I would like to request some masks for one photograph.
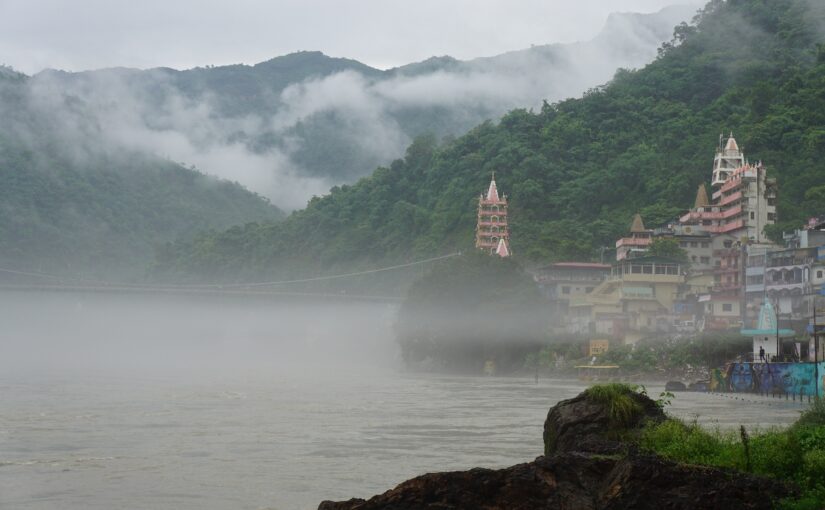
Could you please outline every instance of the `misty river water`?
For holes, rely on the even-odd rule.
[[[322,500],[368,497],[424,472],[503,466],[531,460],[542,453],[542,427],[548,408],[559,400],[576,395],[583,387],[576,381],[525,378],[467,377],[405,373],[400,367],[391,328],[395,307],[371,303],[288,304],[262,300],[25,293],[0,293],[0,508],[49,509],[169,508],[174,509],[312,509]],[[712,395],[678,394],[669,412],[713,426],[730,427],[743,423],[750,428],[787,424],[798,416],[801,405],[756,397],[743,401]],[[652,383],[648,392],[658,394],[661,388]]]

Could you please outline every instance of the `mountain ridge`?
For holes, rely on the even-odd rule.
[[[636,67],[654,58],[656,47],[670,36],[673,25],[693,14],[693,6],[676,6],[653,14],[611,16],[599,35],[590,41],[546,45],[463,61],[448,57],[434,57],[383,71],[352,59],[328,56],[318,51],[297,52],[249,65],[234,64],[177,70],[164,67],[146,69],[114,68],[76,72],[45,70],[30,77],[37,87],[86,101],[91,117],[114,133],[142,131],[141,136],[118,141],[135,149],[148,150],[197,167],[213,175],[236,180],[285,209],[301,208],[312,195],[324,194],[331,186],[351,183],[400,155],[414,137],[428,133],[441,137],[459,135],[484,120],[496,118],[517,106],[540,107],[542,99],[557,100],[574,96],[609,79],[617,67]],[[231,165],[222,164],[210,151],[236,155]],[[180,138],[177,144],[161,138],[162,133]]]
[[[494,170],[500,191],[509,194],[513,252],[526,264],[568,259],[598,260],[599,246],[609,246],[627,230],[632,214],[641,212],[647,225],[660,225],[691,205],[698,183],[707,182],[718,135],[733,130],[751,160],[763,159],[771,175],[779,178],[779,224],[771,230],[774,236],[825,210],[825,184],[818,165],[825,155],[822,130],[825,116],[825,7],[802,0],[785,0],[768,5],[750,0],[708,3],[696,25],[680,25],[655,61],[638,71],[619,71],[609,84],[588,91],[580,98],[544,104],[541,111],[512,110],[496,123],[482,123],[463,136],[441,144],[433,137],[422,137],[408,147],[406,156],[351,186],[335,187],[327,197],[312,199],[306,209],[294,212],[283,224],[235,229],[231,240],[218,234],[167,247],[158,257],[158,274],[197,279],[202,273],[238,282],[256,275],[311,274],[425,258],[440,253],[472,249],[476,202]],[[221,246],[220,250],[201,249],[205,244]]]

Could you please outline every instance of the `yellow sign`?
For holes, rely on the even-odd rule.
[[[609,345],[609,340],[603,339],[591,339],[589,346],[589,356],[593,356],[602,354],[608,351]]]

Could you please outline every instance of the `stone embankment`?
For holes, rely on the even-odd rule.
[[[651,399],[629,391],[623,408],[611,400],[597,400],[586,393],[561,402],[549,410],[544,430],[545,454],[531,462],[496,470],[479,468],[463,471],[426,474],[404,482],[393,489],[369,499],[353,499],[341,502],[322,501],[318,510],[347,510],[482,509],[489,510],[584,509],[602,510],[615,509],[770,509],[781,498],[793,495],[794,489],[780,482],[735,471],[680,464],[637,450],[632,440],[647,423],[664,420],[665,416]]]

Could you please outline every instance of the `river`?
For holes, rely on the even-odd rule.
[[[284,304],[262,300],[13,293],[0,295],[0,508],[39,509],[169,508],[174,509],[314,509],[321,500],[371,496],[424,472],[505,466],[531,460],[542,453],[542,427],[548,408],[559,400],[576,395],[583,388],[578,382],[548,379],[463,377],[404,373],[392,341],[393,306],[368,303]],[[745,423],[750,429],[788,423],[798,416],[799,404],[755,397],[745,401],[710,395],[679,394],[669,409],[674,415],[726,428]],[[661,388],[652,383],[647,390],[656,397]]]

